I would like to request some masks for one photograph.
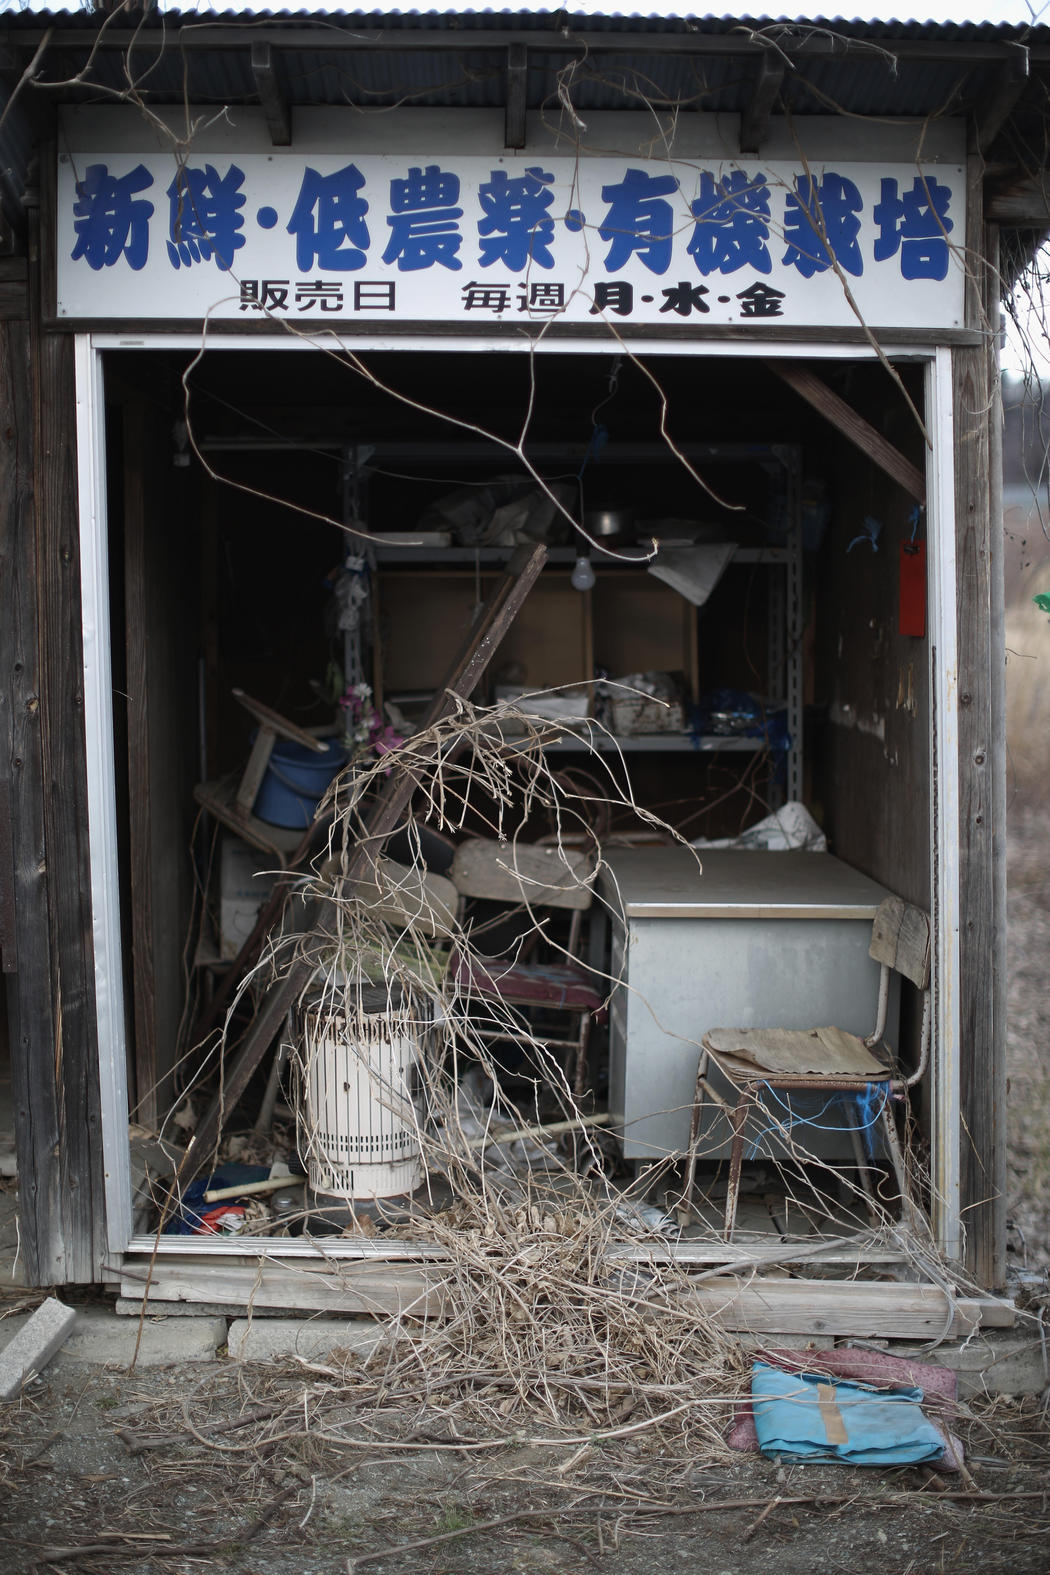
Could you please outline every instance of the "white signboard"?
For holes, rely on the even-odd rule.
[[[738,162],[460,155],[317,153],[201,153],[194,147],[184,164],[162,154],[94,153],[60,158],[58,190],[58,313],[65,318],[137,321],[279,320],[306,326],[455,322],[472,331],[496,321],[675,325],[686,330],[732,324],[762,332],[768,325],[938,329],[962,325],[965,180],[961,166],[750,159]]]

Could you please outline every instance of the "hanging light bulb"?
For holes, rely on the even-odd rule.
[[[581,553],[576,561],[571,574],[571,584],[577,591],[584,592],[593,588],[595,584],[595,574],[588,555]]]
[[[172,461],[174,468],[188,468],[191,464],[189,450],[189,429],[185,420],[176,420],[172,429],[173,449],[174,449]]]

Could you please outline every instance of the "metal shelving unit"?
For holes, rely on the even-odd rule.
[[[781,544],[739,544],[730,563],[768,569],[774,580],[768,601],[769,695],[785,710],[788,739],[782,795],[789,799],[801,799],[803,770],[802,591],[801,451],[793,445],[723,444],[689,446],[685,451],[690,460],[779,466],[783,477]],[[594,724],[573,722],[549,748],[562,753],[591,748],[603,753],[753,754],[767,747],[765,739],[737,735],[645,734],[614,737]],[[415,567],[463,573],[491,569],[505,562],[513,549],[507,547],[413,544],[376,540],[368,550],[375,565],[382,570]],[[653,556],[641,543],[612,550],[590,549],[594,567],[617,572],[644,569]],[[602,463],[653,464],[668,457],[656,444],[609,445]],[[368,456],[434,463],[439,454],[395,444],[398,453],[387,453],[388,445],[377,445]],[[441,451],[441,457],[455,461],[491,459],[491,451],[480,445],[454,445]],[[576,546],[555,546],[548,549],[548,568],[569,568],[579,555]],[[529,454],[535,463],[572,457],[559,445],[543,445],[543,453]]]

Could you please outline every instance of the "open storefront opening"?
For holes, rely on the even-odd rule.
[[[366,1014],[400,1010],[409,1052],[378,1030],[387,1069],[362,1092],[340,1061],[306,1095],[325,1033],[312,1000],[298,1001],[223,1120],[210,1164],[195,1156],[182,1175],[233,1193],[209,1222],[286,1253],[321,1237],[326,1254],[412,1233],[420,1215],[451,1211],[462,1172],[503,1189],[620,1195],[681,1247],[725,1234],[730,1121],[716,1078],[695,1121],[693,1084],[704,1031],[721,1025],[807,1027],[806,1009],[860,1036],[873,1028],[880,973],[867,948],[882,895],[939,917],[934,953],[950,938],[950,876],[933,845],[935,752],[946,747],[932,649],[946,649],[936,516],[788,385],[777,362],[753,355],[638,354],[618,346],[534,353],[366,350],[354,354],[117,346],[87,355],[104,407],[112,689],[112,767],[110,871],[119,870],[119,945],[98,946],[111,1057],[107,1111],[114,1151],[132,1114],[131,1165],[113,1164],[112,1245],[195,1232],[211,1206],[172,1182],[202,1113],[221,1096],[221,1061],[249,1031],[274,968],[296,951],[294,898],[271,927],[286,943],[229,983],[268,891],[316,892],[334,877],[385,778],[382,751],[408,741],[516,547],[541,543],[545,564],[481,677],[441,802],[421,783],[411,823],[384,852],[405,875],[367,901],[371,973],[321,958]],[[769,1089],[747,1129],[735,1242],[863,1234],[878,1261],[877,1226],[905,1210],[871,1106],[858,1118],[853,1098]],[[941,1247],[954,1248],[950,1001],[934,999],[932,1066],[893,1112],[915,1182],[906,1204],[934,1217]],[[582,963],[600,1000],[566,1047],[550,1003],[479,1008],[463,970],[406,1012],[392,1000],[391,973],[442,978],[463,944],[525,966]],[[806,366],[920,473],[938,408],[933,363],[833,357]],[[493,868],[540,887],[517,850],[546,850],[586,901],[541,909],[525,890],[469,889],[464,847],[496,841]],[[923,990],[907,979],[892,986],[888,1038],[909,1071],[920,1057]],[[369,1112],[368,1141],[387,1145],[378,1162],[330,1108],[333,1078]],[[310,737],[336,751],[346,815],[333,825]],[[271,711],[284,722],[254,784],[246,772]],[[385,1163],[387,1197],[355,1196],[350,1154],[360,1174]],[[734,915],[707,904],[719,881],[749,898]],[[276,1162],[308,1180],[251,1195]],[[405,885],[424,894],[426,935],[404,917]],[[790,869],[798,910],[769,896]],[[764,821],[780,851],[746,850]],[[820,888],[829,855],[843,885]],[[193,1249],[232,1245],[205,1232]]]

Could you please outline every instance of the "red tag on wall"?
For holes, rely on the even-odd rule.
[[[899,633],[924,638],[926,630],[926,545],[923,540],[900,543],[899,568]]]

